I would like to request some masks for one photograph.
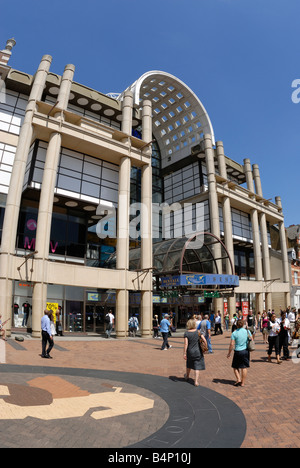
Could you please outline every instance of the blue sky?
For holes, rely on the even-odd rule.
[[[213,124],[216,140],[223,140],[227,156],[241,163],[247,157],[260,168],[264,198],[273,198],[279,194],[282,198],[286,226],[300,223],[298,203],[300,136],[300,104],[292,103],[292,82],[300,77],[300,45],[299,28],[300,0],[115,0],[105,1],[101,0],[71,1],[16,0],[1,4],[0,48],[4,48],[6,40],[14,36],[17,42],[9,65],[33,75],[44,53],[53,55],[52,72],[62,74],[65,64],[72,63],[76,66],[75,81],[103,92],[121,92],[148,70],[160,70],[173,74],[186,83],[198,96],[206,108]]]

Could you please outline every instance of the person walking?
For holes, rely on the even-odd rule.
[[[244,387],[247,376],[248,370],[250,366],[250,359],[248,347],[248,340],[253,340],[252,336],[250,332],[244,328],[245,324],[244,320],[238,320],[237,325],[237,329],[233,332],[231,336],[231,340],[227,357],[229,359],[233,350],[234,350],[234,355],[232,365],[236,379],[234,386],[239,386]]]
[[[229,326],[230,316],[228,312],[227,311],[224,317],[224,322],[226,331],[230,330],[229,329]]]
[[[129,327],[129,336],[135,337],[137,332],[138,326],[139,325],[137,317],[135,317],[132,313],[132,316],[130,318],[128,323]]]
[[[50,359],[51,358],[50,353],[53,348],[54,345],[52,332],[51,328],[51,324],[49,316],[51,315],[51,312],[46,309],[44,311],[44,315],[41,320],[42,338],[42,352],[41,357],[44,358]],[[48,349],[46,349],[47,347],[47,343],[48,345]]]
[[[200,332],[202,336],[204,336],[205,339],[207,343],[208,351],[211,355],[213,352],[211,342],[211,324],[208,318],[209,318],[208,314],[206,314],[205,313],[204,318],[200,323],[197,328]]]
[[[266,311],[264,311],[262,315],[261,323],[263,339],[264,344],[268,344],[268,333],[269,319]]]
[[[254,310],[250,309],[248,314],[246,324],[247,328],[251,333],[253,337],[253,340],[255,340],[255,336],[257,327],[257,320],[255,316],[253,315],[253,311]]]
[[[159,337],[158,334],[159,326],[158,317],[159,316],[155,315],[153,321],[153,338],[157,339]]]
[[[286,312],[282,312],[281,315],[280,323],[279,344],[279,353],[281,356],[281,351],[283,347],[283,355],[282,360],[287,360],[290,358],[288,345],[289,337],[289,333],[290,325],[289,321],[286,317]]]
[[[163,339],[161,350],[166,350],[172,348],[168,341],[169,330],[171,325],[169,320],[169,316],[170,315],[166,314],[160,324],[160,329]]]
[[[269,328],[269,335],[268,340],[269,344],[268,355],[268,362],[271,362],[271,357],[273,348],[275,349],[275,353],[277,361],[277,364],[281,364],[280,358],[279,345],[279,340],[280,326],[277,320],[276,319],[276,315],[272,313],[270,320],[268,330]]]
[[[215,330],[214,335],[216,335],[219,331],[222,336],[223,334],[221,323],[222,320],[220,311],[218,311],[215,317]]]
[[[190,319],[187,323],[186,329],[184,336],[184,358],[186,361],[187,370],[186,371],[185,378],[186,382],[189,379],[191,370],[195,370],[195,375],[194,384],[197,388],[200,384],[200,371],[205,370],[205,363],[203,354],[201,348],[199,338],[200,340],[200,333],[197,329],[197,325],[196,320]],[[206,344],[206,340],[203,336],[202,338]]]
[[[106,332],[106,338],[110,338],[112,330],[114,326],[114,315],[112,314],[112,310],[108,310],[110,311],[106,314],[105,319],[106,329],[105,334]]]

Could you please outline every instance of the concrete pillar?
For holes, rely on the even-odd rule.
[[[255,184],[256,192],[256,194],[260,196],[261,197],[263,197],[263,195],[261,181],[259,169],[259,165],[255,164],[251,167],[253,167],[253,176]]]
[[[47,290],[47,262],[49,255],[49,249],[52,219],[54,193],[60,154],[62,137],[60,132],[55,132],[50,135],[43,174],[42,188],[41,189],[37,224],[36,239],[36,259],[41,261],[41,284],[36,284],[33,290],[32,317],[32,336],[38,338],[41,336],[41,328],[40,324],[44,309],[46,308]],[[64,119],[60,111],[67,109],[71,87],[75,69],[74,65],[67,65],[63,74],[59,91],[57,108],[60,109],[54,117]]]
[[[262,258],[260,240],[258,213],[256,209],[252,209],[250,213],[252,226],[253,240],[253,249],[254,253],[255,267],[256,281],[262,281],[263,277],[262,264]],[[247,187],[250,192],[255,193],[253,174],[251,166],[249,159],[244,159],[244,170],[246,177]],[[256,294],[256,311],[262,312],[263,308],[263,298],[262,294]]]
[[[288,259],[287,248],[286,233],[285,228],[283,220],[282,222],[278,223],[280,239],[282,257],[283,279],[284,283],[288,283],[290,282],[290,278],[289,269],[290,268]],[[290,294],[291,293],[286,293],[286,307],[290,306],[291,301]],[[282,206],[281,197],[277,196],[275,199],[277,206],[282,209]]]
[[[214,150],[212,146],[212,138],[210,134],[204,134],[204,143],[208,183],[209,199],[210,217],[211,233],[220,239],[220,228],[219,211],[217,190],[216,183],[215,173],[214,156]],[[222,274],[222,261],[220,260],[221,256],[221,247],[219,242],[212,247],[212,251],[215,259],[216,259],[217,271],[216,273]]]
[[[141,295],[142,336],[151,336],[152,332],[153,307],[152,290],[152,266],[153,262],[152,241],[152,167],[151,162],[152,146],[150,143],[144,150],[144,154],[149,157],[149,163],[142,167],[141,188],[141,267],[144,271],[143,278],[144,290]],[[146,144],[152,142],[152,102],[148,100],[143,101],[142,118],[142,137]]]
[[[251,214],[252,229],[253,237],[253,244],[254,254],[255,264],[256,280],[258,281],[262,281],[263,277],[262,270],[262,259],[260,241],[259,225],[258,218],[258,214],[256,209],[252,209],[250,214]]]
[[[256,209],[252,209],[250,214],[251,216],[252,227],[253,237],[253,244],[255,263],[256,280],[261,282],[262,278],[262,259],[260,243],[260,236],[258,218],[258,214]],[[244,159],[244,169],[246,177],[248,191],[255,193],[253,175],[251,167],[250,160],[248,159]]]
[[[246,158],[245,160],[244,158],[244,170],[246,178],[247,187],[250,192],[255,193],[253,177],[252,169],[251,166],[250,159]]]
[[[118,270],[122,270],[120,288],[116,292],[116,333],[118,338],[123,338],[127,336],[128,327],[129,295],[127,288],[127,274],[129,267],[129,220],[130,198],[130,187],[131,161],[129,156],[121,159],[119,171],[118,217],[117,230],[117,261],[116,266]],[[126,91],[122,104],[122,125],[121,130],[128,135],[122,142],[127,143],[132,131],[133,95],[131,91]]]
[[[223,221],[224,229],[225,245],[227,249],[230,256],[233,268],[233,272],[231,269],[231,263],[227,260],[226,269],[226,274],[235,274],[234,263],[234,247],[233,240],[232,221],[231,210],[230,197],[224,196],[222,200]],[[216,144],[216,148],[218,160],[218,164],[219,172],[221,177],[227,180],[227,173],[223,142],[219,141]],[[235,303],[236,305],[236,299],[234,295],[234,298],[228,298],[228,313],[230,314],[231,318],[236,311]],[[224,183],[225,188],[228,188],[228,184]]]
[[[271,281],[271,272],[269,251],[268,238],[266,217],[265,213],[261,212],[259,216],[259,221],[261,236],[262,249],[263,269],[263,273],[265,282]],[[256,192],[257,196],[263,197],[262,187],[260,174],[258,165],[254,163],[253,168],[253,175],[255,184]],[[271,293],[266,292],[265,297],[265,306],[266,310],[272,310],[272,297]]]
[[[22,190],[28,155],[33,136],[33,129],[32,122],[34,113],[36,109],[36,102],[41,100],[46,81],[52,60],[51,56],[45,55],[42,59],[35,75],[27,106],[23,123],[21,128],[12,171],[9,190],[7,197],[3,226],[0,261],[1,265],[5,265],[5,271],[1,267],[0,288],[0,296],[2,315],[3,321],[11,317],[12,312],[11,308],[12,304],[12,277],[15,272],[11,271],[12,265],[12,257],[15,253],[17,231],[22,194]],[[11,321],[6,326],[7,336],[11,336]]]
[[[208,185],[209,195],[210,217],[211,229],[211,233],[220,238],[220,226],[219,217],[218,198],[217,194],[215,173],[214,156],[214,150],[212,146],[212,138],[210,134],[205,134],[204,136],[205,154],[207,171]]]

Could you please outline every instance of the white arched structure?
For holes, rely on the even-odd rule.
[[[153,104],[153,133],[159,145],[162,159],[162,167],[165,167],[186,157],[191,154],[191,148],[199,143],[202,139],[204,134],[211,134],[213,144],[215,143],[214,132],[210,119],[202,103],[192,90],[179,79],[165,72],[159,71],[150,71],[141,76],[139,79],[128,88],[134,93],[134,104],[138,109],[140,106],[140,102],[146,99],[151,100]],[[119,98],[121,100],[124,94],[121,94]]]

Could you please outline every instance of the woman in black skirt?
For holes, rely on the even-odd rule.
[[[240,386],[244,388],[248,370],[250,366],[250,359],[248,347],[248,340],[254,340],[250,332],[244,328],[245,322],[242,320],[238,320],[237,325],[237,329],[232,333],[231,340],[227,357],[230,358],[232,350],[234,349],[234,355],[232,365],[236,379],[235,386]]]
[[[200,377],[200,371],[205,370],[205,366],[204,357],[200,345],[200,340],[199,342],[200,334],[196,327],[196,320],[192,319],[187,322],[187,329],[184,335],[184,358],[187,363],[187,371],[185,375],[185,380],[188,380],[190,375],[191,370],[195,370],[195,376],[194,385],[198,387],[201,384],[199,383]],[[205,344],[206,342],[205,337],[202,337]]]

